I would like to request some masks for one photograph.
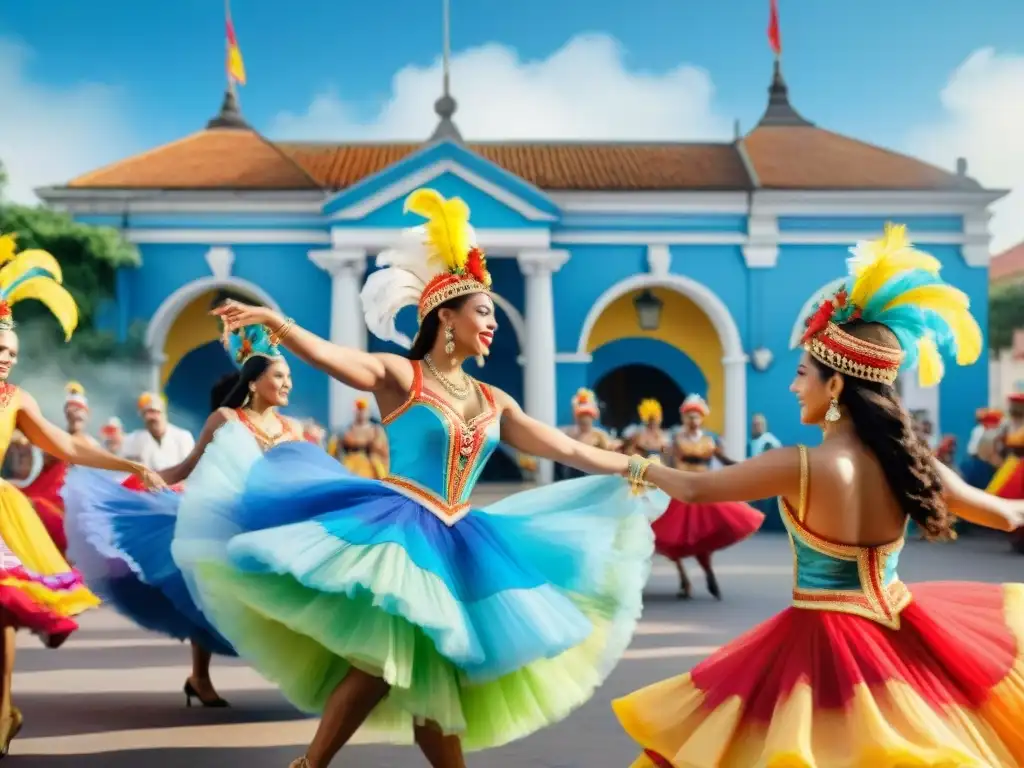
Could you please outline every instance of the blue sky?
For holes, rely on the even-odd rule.
[[[618,0],[452,0],[454,53],[491,45],[457,73],[453,84],[465,133],[494,134],[513,121],[513,133],[598,138],[690,138],[728,133],[735,117],[748,129],[763,109],[771,61],[766,39],[768,1]],[[60,181],[46,176],[76,171],[195,131],[215,111],[223,90],[223,5],[215,0],[144,3],[121,0],[4,3],[0,11],[0,42],[7,47],[7,68],[0,48],[0,85],[15,77],[22,122],[37,114],[47,126],[24,127],[16,138],[0,127],[0,150],[18,184]],[[990,126],[965,126],[987,108],[990,121],[1000,116],[999,100],[1024,83],[1015,66],[1024,60],[1024,2],[1016,0],[941,1],[942,12],[925,13],[922,0],[780,0],[785,70],[796,106],[824,127],[949,164],[956,154],[967,154],[974,170],[992,165],[986,184],[1009,186],[1005,159],[974,157],[991,148]],[[431,70],[440,50],[440,0],[384,0],[360,4],[318,0],[235,0],[232,10],[250,81],[241,92],[246,118],[270,135],[342,139],[429,131],[437,78]],[[975,76],[1002,89],[985,95],[987,103],[943,103],[940,95],[965,61],[984,48],[993,52],[977,64]],[[44,138],[61,143],[56,159],[39,147]],[[11,64],[11,45],[21,45],[21,63]],[[551,56],[575,40],[565,61]],[[396,85],[395,74],[412,65],[408,78]],[[532,102],[531,87],[545,90],[545,97]],[[503,108],[521,115],[517,121],[501,115]],[[1023,159],[1013,167],[1024,183]],[[609,93],[599,85],[617,77]],[[476,117],[466,92],[476,95]],[[1024,158],[1024,140],[1012,150]]]

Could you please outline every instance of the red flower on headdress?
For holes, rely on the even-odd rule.
[[[832,322],[841,323],[859,318],[861,314],[860,308],[848,303],[848,294],[845,288],[841,288],[829,299],[823,300],[805,322],[806,330],[801,340],[801,344],[805,343],[822,331]]]
[[[241,343],[240,347],[237,354],[237,358],[240,363],[246,361],[251,354],[253,349],[251,340],[248,338],[244,338]]]
[[[490,276],[486,267],[486,258],[484,253],[479,247],[473,247],[468,253],[465,270],[467,274],[477,281],[485,285],[490,285]]]
[[[12,313],[11,308],[7,301],[0,300],[0,318],[7,317],[11,317]]]

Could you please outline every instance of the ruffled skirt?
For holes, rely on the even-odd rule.
[[[656,552],[660,555],[675,560],[709,554],[737,543],[750,536],[759,529],[765,518],[763,513],[746,503],[732,502],[694,504],[673,499],[664,514],[652,524]]]
[[[1024,499],[1024,460],[1017,456],[1010,456],[994,474],[987,488],[987,492],[1003,498],[1017,500]]]
[[[312,713],[321,712],[328,697],[352,666],[381,677],[390,685],[389,695],[372,713],[364,728],[373,739],[409,744],[415,720],[435,721],[445,732],[460,734],[465,749],[489,748],[520,738],[563,718],[588,699],[621,657],[639,619],[652,550],[650,522],[668,502],[660,492],[634,497],[620,478],[586,478],[527,491],[471,513],[450,527],[420,504],[385,483],[354,477],[317,447],[297,442],[278,446],[262,456],[250,434],[230,423],[219,430],[189,482],[179,513],[173,550],[206,615],[260,673],[278,684],[295,706]]]
[[[80,575],[62,557],[29,500],[18,489],[6,482],[0,482],[0,618],[0,624],[25,628],[43,635],[65,635],[78,629],[73,617],[100,604],[99,600],[86,588]]]
[[[65,481],[68,465],[63,462],[53,462],[44,467],[37,478],[29,485],[21,489],[32,504],[62,556],[66,553],[67,543],[64,527],[64,511],[61,490]]]
[[[191,640],[210,651],[223,655],[235,655],[232,646],[217,633],[195,605],[184,579],[170,554],[180,496],[171,490],[158,493],[140,492],[141,485],[133,477],[123,482],[117,474],[76,467],[69,472],[64,486],[66,529],[69,542],[69,554],[92,590],[117,611],[144,629],[182,640]]]
[[[626,731],[646,750],[634,765],[679,768],[761,768],[902,768],[913,765],[952,768],[1016,768],[1024,763],[1024,584],[929,583],[912,586],[913,602],[902,612],[900,629],[893,630],[850,614],[790,608],[734,641],[684,675],[657,683],[612,703]]]

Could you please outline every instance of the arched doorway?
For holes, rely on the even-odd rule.
[[[674,380],[660,369],[646,364],[629,364],[611,370],[596,382],[594,390],[601,407],[601,421],[604,426],[621,434],[623,430],[637,422],[637,407],[642,399],[652,398],[657,400],[662,404],[664,415],[663,427],[670,428],[680,424],[678,409],[686,394]]]
[[[218,319],[210,315],[210,310],[229,298],[277,308],[272,299],[259,287],[237,279],[206,278],[184,286],[166,299],[154,315],[147,330],[146,339],[152,362],[150,389],[166,394],[173,419],[191,429],[201,427],[209,413],[209,396],[212,386],[219,378],[233,370],[233,365],[221,345],[222,327]]]

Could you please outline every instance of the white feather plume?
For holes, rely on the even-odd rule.
[[[432,258],[425,227],[421,226],[403,230],[398,247],[380,253],[376,259],[377,270],[368,275],[360,295],[365,321],[369,330],[379,338],[396,343],[406,348],[412,347],[412,340],[397,329],[395,322],[400,311],[407,306],[417,306],[425,288],[432,279],[444,271],[444,265]],[[475,234],[470,230],[470,241],[475,244]]]

